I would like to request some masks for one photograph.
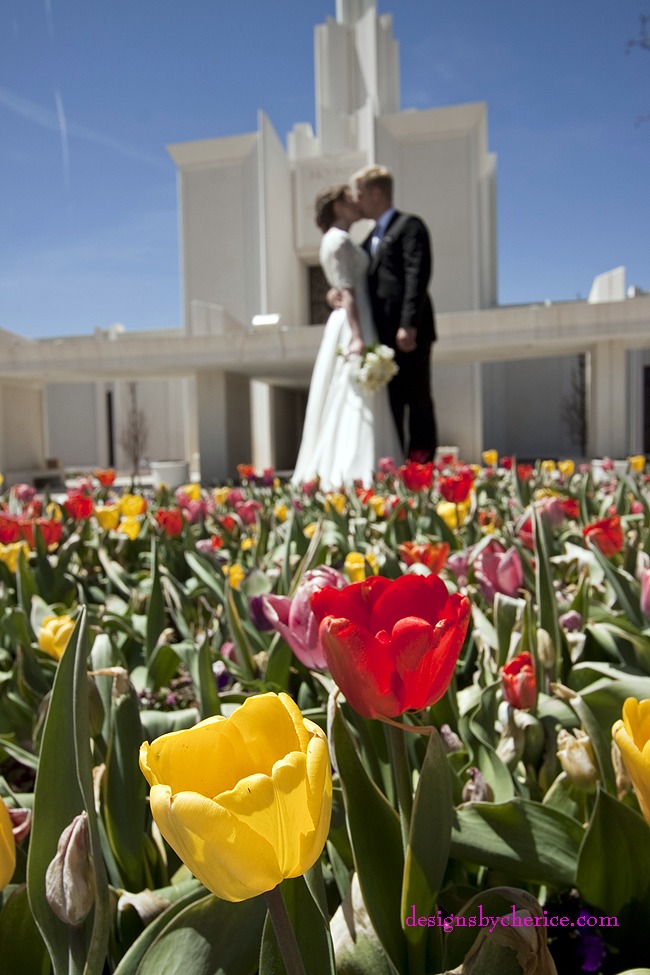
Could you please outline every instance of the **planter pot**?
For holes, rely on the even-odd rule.
[[[173,491],[189,481],[189,465],[187,461],[177,460],[167,460],[165,461],[151,461],[150,466],[152,478],[152,482],[154,489],[158,489],[164,486]]]

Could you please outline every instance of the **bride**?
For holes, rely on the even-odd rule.
[[[362,217],[349,186],[339,186],[321,193],[316,200],[316,223],[323,232],[319,258],[329,285],[341,291],[343,306],[330,313],[312,375],[301,445],[292,480],[297,485],[318,475],[322,488],[334,490],[358,481],[370,487],[379,457],[391,456],[397,460],[401,459],[401,449],[390,408],[387,386],[374,393],[361,391],[353,380],[355,360],[367,345],[377,341],[367,288],[368,254],[354,243],[349,234],[350,226]]]

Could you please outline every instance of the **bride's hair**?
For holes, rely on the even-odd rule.
[[[321,192],[317,197],[315,203],[315,221],[320,230],[324,233],[331,228],[335,220],[335,204],[343,198],[350,188],[347,184],[342,184],[337,186],[331,187]]]

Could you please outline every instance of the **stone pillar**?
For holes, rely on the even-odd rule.
[[[458,446],[460,459],[468,463],[473,462],[480,463],[483,449],[483,422],[481,364],[477,363],[436,362],[435,345],[432,356],[432,389],[436,412],[439,445]]]
[[[250,384],[247,377],[215,369],[198,371],[196,378],[196,409],[202,485],[208,487],[214,483],[220,483],[237,476],[237,463],[251,463],[252,454]]]
[[[594,346],[589,353],[587,376],[588,456],[596,458],[604,457],[621,458],[626,456],[628,451],[627,436],[627,415],[626,352],[621,343],[614,341],[603,341]]]

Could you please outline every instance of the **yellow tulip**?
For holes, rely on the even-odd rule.
[[[120,509],[123,516],[130,518],[138,515],[143,514],[146,509],[147,505],[145,498],[140,495],[130,494],[124,494],[120,500]]]
[[[280,523],[284,523],[288,516],[288,506],[283,503],[277,503],[274,509],[274,513],[276,520]]]
[[[628,464],[631,470],[637,473],[641,473],[645,470],[646,459],[645,455],[635,455],[627,458]]]
[[[620,750],[624,765],[630,777],[644,818],[650,825],[650,700],[640,701],[629,697],[623,705],[622,720],[617,720],[612,729],[612,735]]]
[[[471,503],[469,499],[467,501],[456,504],[454,502],[440,501],[436,507],[436,512],[450,529],[454,530],[463,524],[469,511]]]
[[[4,800],[0,798],[0,892],[10,883],[14,873],[16,864],[16,849],[11,820],[9,812]]]
[[[25,553],[25,558],[28,558],[30,550],[29,547],[25,541],[18,541],[7,544],[0,544],[0,561],[6,565],[11,573],[15,573],[17,569],[19,555],[21,550]]]
[[[482,455],[482,459],[486,467],[496,467],[498,460],[498,452],[494,449],[483,451]]]
[[[224,565],[222,569],[223,572],[228,578],[231,588],[239,590],[241,583],[244,579],[246,574],[242,566],[238,563],[234,563],[231,565]]]
[[[543,460],[540,465],[541,470],[545,473],[549,474],[554,472],[557,466],[554,460]]]
[[[344,494],[340,493],[330,493],[326,495],[325,512],[334,509],[337,513],[342,514],[345,508],[346,502],[346,498]]]
[[[386,498],[380,495],[374,495],[369,498],[369,503],[377,517],[380,518],[384,517],[386,510]]]
[[[206,719],[193,728],[167,734],[140,748],[140,767],[151,788],[150,801],[153,817],[162,835],[200,882],[216,895],[228,901],[239,902],[275,888],[283,879],[301,876],[320,857],[329,829],[332,800],[330,762],[326,737],[318,726],[305,718],[289,695],[268,693],[251,697],[228,718],[221,716]]]
[[[312,538],[316,531],[317,527],[317,522],[312,522],[303,527],[303,532],[307,537]]]
[[[253,548],[255,544],[255,538],[251,537],[245,537],[241,539],[240,546],[241,551],[247,551]]]
[[[137,538],[140,532],[141,525],[137,517],[133,516],[129,516],[122,519],[119,524],[118,529],[121,532],[127,535],[129,539],[134,540]]]
[[[45,617],[38,633],[38,645],[40,649],[56,660],[60,660],[67,646],[75,626],[75,621],[68,615],[59,616],[51,615]]]
[[[374,575],[378,574],[378,567],[375,555],[371,552],[362,553],[353,551],[346,556],[344,566],[344,570],[351,582],[356,582],[361,581],[366,578],[366,563],[368,563]]]
[[[213,493],[216,503],[222,507],[226,505],[226,502],[231,489],[230,487],[222,487],[214,489]]]
[[[575,470],[575,465],[574,460],[568,459],[558,461],[557,467],[559,471],[564,477],[568,477],[572,476]]]
[[[191,482],[182,486],[177,490],[181,493],[185,494],[190,500],[199,501],[201,497],[201,485],[195,482]]]
[[[111,505],[96,505],[94,511],[94,515],[100,527],[103,531],[112,530],[116,528],[120,520],[120,507],[115,504]]]

